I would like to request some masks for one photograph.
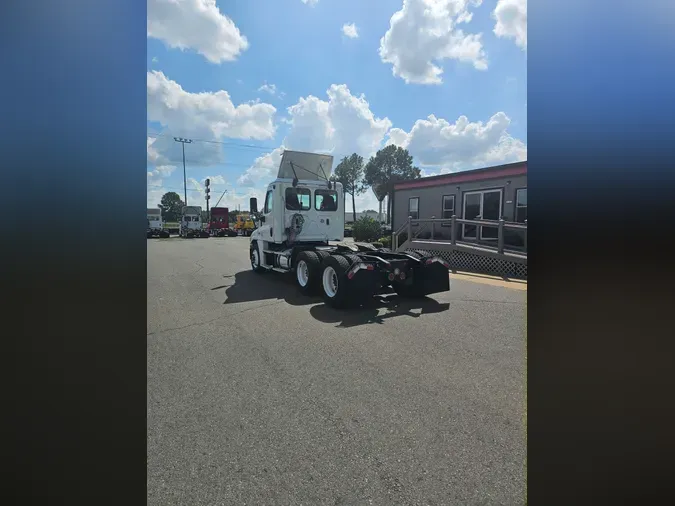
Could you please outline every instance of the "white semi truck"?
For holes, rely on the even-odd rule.
[[[203,227],[201,215],[202,210],[200,206],[184,206],[182,211],[179,236],[185,238],[194,238],[199,237],[204,238],[208,238],[209,234]]]
[[[157,208],[147,208],[147,238],[153,238],[155,237],[166,238],[170,237],[168,230],[164,230],[163,221],[161,213],[161,209]]]
[[[349,244],[341,243],[344,237],[344,197],[341,183],[330,181],[333,156],[284,150],[276,179],[268,185],[263,208],[258,212],[256,198],[250,198],[250,209],[258,218],[260,225],[250,236],[250,260],[253,271],[260,273],[270,271],[294,274],[299,289],[306,294],[321,293],[327,304],[333,307],[343,307],[360,302],[391,286],[399,295],[406,297],[420,297],[449,290],[449,265],[444,259],[421,252],[393,252],[385,248],[376,248],[372,245],[357,243]],[[336,246],[329,242],[339,242]]]

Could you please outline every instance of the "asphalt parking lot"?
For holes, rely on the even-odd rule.
[[[368,307],[342,312],[327,308],[320,299],[300,296],[288,276],[275,273],[255,274],[250,271],[247,237],[184,240],[179,238],[148,240],[147,406],[148,504],[230,505],[397,504],[524,504],[526,443],[525,426],[525,290],[471,276],[451,276],[451,291],[416,302],[400,300],[394,294],[374,299]]]

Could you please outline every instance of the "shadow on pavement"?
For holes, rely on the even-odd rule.
[[[324,323],[338,323],[338,327],[346,328],[365,324],[382,323],[389,319],[400,316],[419,317],[425,314],[439,313],[449,308],[449,303],[441,303],[430,297],[419,299],[404,299],[393,293],[378,295],[367,301],[363,306],[340,310],[334,309],[324,304],[321,296],[303,296],[297,288],[293,276],[273,272],[257,274],[249,270],[234,274],[234,284],[217,286],[211,290],[225,289],[226,300],[222,304],[227,304],[275,299],[283,300],[291,305],[298,306],[314,305],[309,311],[312,317]]]
[[[407,316],[416,318],[426,314],[438,313],[449,309],[449,303],[441,303],[429,297],[418,299],[404,299],[395,294],[389,294],[376,296],[361,307],[342,310],[336,310],[324,304],[314,306],[310,309],[310,313],[315,319],[325,323],[338,323],[338,327],[347,328],[367,324],[381,324],[389,319],[401,316]]]
[[[234,275],[234,284],[215,287],[211,290],[225,289],[226,298],[224,304],[258,301],[273,299],[282,299],[289,304],[296,306],[300,306],[314,304],[322,301],[321,297],[310,297],[302,295],[295,286],[294,279],[291,275],[273,272],[261,273],[255,273],[250,270],[239,272]]]

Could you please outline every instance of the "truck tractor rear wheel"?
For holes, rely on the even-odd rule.
[[[321,262],[317,252],[311,251],[303,251],[298,254],[295,265],[296,281],[301,292],[307,295],[315,293],[319,281]]]
[[[334,308],[343,308],[348,304],[350,288],[349,281],[346,275],[350,267],[350,261],[342,255],[331,255],[324,260],[322,274],[321,278],[324,298],[326,304]]]
[[[329,252],[319,250],[315,252],[317,255],[319,259],[319,261],[322,265],[323,261],[331,254]]]

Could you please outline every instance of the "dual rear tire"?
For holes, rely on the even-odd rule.
[[[351,299],[351,285],[347,277],[347,273],[351,266],[350,260],[341,255],[331,255],[326,252],[316,251],[303,251],[298,254],[295,264],[296,281],[301,292],[307,295],[321,292],[327,305],[337,308],[345,307]]]

